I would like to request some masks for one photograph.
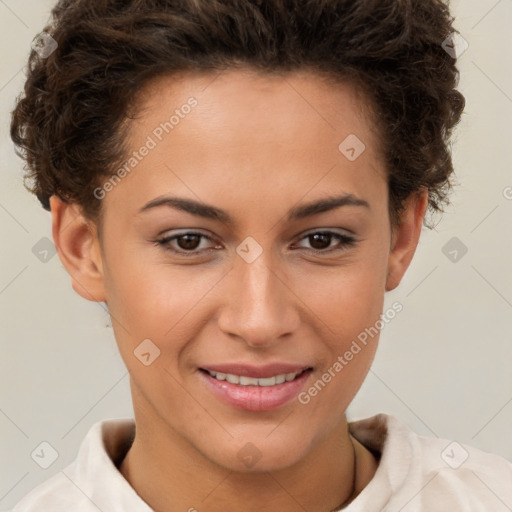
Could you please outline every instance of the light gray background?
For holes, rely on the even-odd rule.
[[[512,459],[512,268],[512,169],[510,156],[512,125],[512,52],[511,48],[512,0],[461,0],[451,3],[458,27],[471,46],[459,60],[461,79],[459,88],[467,98],[467,107],[455,141],[454,155],[458,185],[452,206],[434,232],[424,228],[417,254],[399,289],[387,295],[386,308],[398,299],[405,308],[382,332],[378,354],[366,382],[349,409],[349,420],[384,412],[399,416],[420,434],[456,440]],[[44,27],[54,0],[0,0],[0,156],[1,160],[0,193],[1,261],[0,284],[1,337],[0,378],[0,509],[10,508],[29,490],[74,460],[79,444],[92,424],[107,417],[132,416],[127,373],[117,351],[107,315],[100,305],[86,301],[73,292],[69,278],[56,255],[44,264],[31,250],[44,237],[51,238],[50,214],[21,186],[22,161],[16,157],[8,134],[9,114],[24,83],[24,68],[32,39]],[[43,471],[31,458],[31,452],[43,441],[49,442],[60,454],[53,466]],[[468,253],[455,264],[446,257],[442,249],[455,236],[468,248]]]

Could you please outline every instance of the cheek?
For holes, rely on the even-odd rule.
[[[121,352],[129,355],[142,340],[151,339],[161,348],[165,348],[167,353],[170,348],[174,356],[180,348],[180,339],[184,340],[191,334],[190,329],[194,328],[192,320],[196,318],[202,303],[221,281],[222,271],[201,269],[196,266],[185,266],[177,267],[161,263],[149,264],[141,255],[138,259],[134,251],[130,258],[121,258],[116,261],[116,266],[110,270],[107,287],[108,306],[111,313],[114,330]],[[172,348],[168,345],[172,339]]]
[[[342,416],[366,377],[376,352],[380,335],[381,317],[384,299],[381,271],[372,270],[365,266],[361,268],[354,266],[350,272],[339,274],[338,278],[325,282],[330,284],[329,292],[324,294],[309,295],[313,310],[318,312],[322,321],[315,333],[322,340],[325,351],[320,370],[311,384],[299,398],[299,402],[310,411],[312,417],[326,417],[324,428],[328,431]]]
[[[294,292],[306,302],[311,308],[332,330],[346,339],[377,320],[382,311],[387,271],[387,258],[382,249],[366,247],[348,258],[340,265],[332,268],[318,267],[311,267],[305,275],[294,279]]]
[[[380,331],[384,300],[384,295],[387,267],[386,252],[376,242],[373,248],[367,247],[344,266],[335,269],[327,274],[324,269],[318,269],[315,274],[310,276],[309,287],[305,283],[300,292],[307,300],[308,304],[321,320],[317,325],[316,335],[321,338],[327,347],[329,356],[323,361],[325,377],[329,391],[325,394],[331,396],[333,400],[341,400],[353,396],[364,379],[376,352]]]

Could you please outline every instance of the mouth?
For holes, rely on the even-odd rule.
[[[266,373],[266,376],[258,376],[245,366],[243,371],[231,369],[231,372],[214,370],[205,368],[199,368],[199,374],[203,384],[209,392],[223,403],[237,409],[254,412],[260,412],[274,410],[287,404],[297,397],[308,381],[313,371],[313,367],[294,367],[295,371],[282,372],[282,365],[278,371],[270,372],[269,366],[255,373]]]
[[[260,378],[221,372],[212,371],[200,368],[200,370],[206,373],[218,381],[225,381],[231,384],[245,386],[252,386],[269,387],[293,381],[305,372],[313,370],[309,367],[295,372],[283,373],[268,377]]]

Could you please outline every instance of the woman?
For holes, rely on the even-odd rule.
[[[53,11],[53,22],[32,54],[25,92],[13,113],[11,136],[27,162],[32,190],[52,215],[54,243],[75,291],[85,299],[107,303],[120,353],[129,372],[135,420],[105,420],[91,428],[74,463],[26,496],[13,511],[218,511],[223,510],[294,511],[495,510],[512,501],[512,466],[506,459],[455,443],[418,436],[397,418],[382,414],[349,424],[344,413],[366,377],[377,347],[385,294],[398,286],[415,253],[427,209],[436,213],[447,202],[452,172],[449,139],[465,105],[458,90],[453,21],[446,5],[437,0],[327,0],[321,1],[179,0],[62,0]]]

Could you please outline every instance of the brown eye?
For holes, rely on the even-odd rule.
[[[303,247],[313,252],[322,253],[327,253],[345,250],[357,244],[356,239],[350,236],[339,233],[329,231],[319,232],[310,233],[301,239],[305,240],[309,243],[310,247]],[[337,244],[332,244],[333,241],[337,241]]]
[[[158,245],[162,247],[167,251],[180,255],[187,256],[196,256],[208,251],[208,249],[215,248],[213,240],[209,237],[203,234],[194,232],[184,232],[170,236],[166,236],[154,242]],[[201,243],[205,240],[205,244]]]
[[[310,245],[315,249],[325,249],[329,247],[332,239],[332,235],[325,233],[317,233],[315,234],[309,235]]]
[[[195,234],[187,234],[176,237],[175,239],[179,248],[186,250],[195,250],[199,246],[202,236]]]

